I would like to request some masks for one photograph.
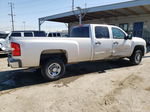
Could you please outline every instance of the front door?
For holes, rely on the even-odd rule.
[[[133,28],[133,36],[138,37],[142,37],[143,29],[143,27],[144,23],[142,22],[135,22]]]
[[[94,48],[93,60],[98,60],[107,58],[111,56],[112,44],[112,39],[110,39],[109,31],[107,27],[103,26],[96,26],[95,29],[95,35],[94,46],[93,50]]]
[[[112,31],[113,41],[112,48],[113,46],[112,56],[116,57],[120,57],[129,56],[131,51],[131,48],[132,40],[126,40],[124,39],[126,35],[121,29],[114,27],[112,27]]]

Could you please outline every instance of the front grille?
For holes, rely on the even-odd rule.
[[[1,49],[0,47],[0,51],[4,51]]]

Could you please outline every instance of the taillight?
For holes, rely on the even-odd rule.
[[[21,56],[21,52],[20,45],[16,43],[12,42],[11,41],[12,54],[14,56]]]

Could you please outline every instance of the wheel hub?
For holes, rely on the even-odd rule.
[[[139,62],[141,58],[141,54],[139,53],[137,53],[135,57],[136,62]]]
[[[61,66],[57,63],[51,63],[53,64],[49,65],[48,70],[49,75],[53,77],[58,76],[60,74],[61,70]]]

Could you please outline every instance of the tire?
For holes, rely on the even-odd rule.
[[[142,51],[140,49],[136,49],[133,53],[131,57],[130,56],[130,61],[133,65],[137,65],[140,64],[140,63],[142,59]]]
[[[65,65],[63,61],[59,59],[52,59],[48,60],[44,65],[42,65],[41,71],[44,78],[49,81],[52,81],[60,79],[64,74],[65,72]]]

